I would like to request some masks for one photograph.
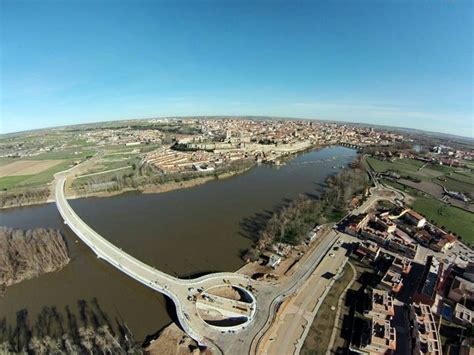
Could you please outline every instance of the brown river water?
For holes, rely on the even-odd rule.
[[[289,199],[293,199],[301,193],[317,193],[328,176],[336,173],[355,158],[356,152],[350,149],[334,146],[303,154],[278,167],[263,165],[255,167],[243,174],[226,179],[212,181],[197,187],[157,194],[127,194],[106,198],[92,198],[72,200],[71,205],[86,222],[103,236],[132,255],[157,268],[173,275],[184,277],[212,271],[234,271],[242,265],[241,252],[252,245],[251,235],[262,218]],[[61,271],[47,274],[7,288],[5,296],[0,299],[0,316],[6,319],[8,325],[15,326],[17,315],[20,310],[26,309],[30,319],[34,319],[43,306],[55,307],[62,312],[67,306],[76,313],[78,301],[97,299],[100,306],[110,319],[126,323],[138,341],[157,331],[172,320],[164,297],[123,274],[99,259],[63,223],[54,204],[35,206],[8,210],[0,213],[0,225],[18,228],[51,227],[60,229],[66,237],[72,261]]]

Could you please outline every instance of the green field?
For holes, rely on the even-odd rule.
[[[31,176],[27,179],[23,181],[18,185],[19,187],[28,186],[32,186],[45,184],[51,182],[54,178],[54,174],[61,171],[65,170],[72,166],[73,162],[71,161],[64,161],[40,173]]]
[[[426,185],[426,182],[439,184],[449,190],[462,192],[474,196],[474,175],[467,169],[462,169],[445,166],[428,164],[420,170],[418,169],[425,164],[419,161],[403,159],[397,160],[393,162],[389,161],[383,161],[370,157],[366,160],[375,172],[383,172],[394,171],[403,176],[410,176],[419,179]],[[464,241],[474,242],[474,214],[466,210],[452,206],[439,200],[440,196],[431,196],[421,192],[413,188],[402,184],[394,180],[382,179],[382,183],[402,191],[406,192],[416,198],[412,208],[426,217],[428,221],[432,221],[437,225],[457,235],[462,237]]]
[[[20,176],[8,176],[0,178],[0,191],[7,189],[11,189],[25,180],[31,177],[31,175],[22,175]]]
[[[47,184],[53,180],[56,173],[65,170],[74,164],[72,160],[67,161],[64,161],[48,169],[37,174],[32,175],[10,176],[0,178],[0,190],[9,190],[15,188],[29,187]]]
[[[456,234],[456,235],[461,236],[463,240],[473,243],[474,241],[474,214],[458,208],[449,205],[431,197],[417,197],[412,207],[412,208],[426,217],[428,221],[433,221],[437,226],[446,228],[446,230]]]
[[[383,184],[394,188],[407,193],[413,196],[422,195],[424,194],[418,190],[415,189],[405,185],[399,183],[395,181],[384,179],[381,180]]]
[[[400,159],[393,162],[389,161],[381,160],[374,158],[368,156],[367,160],[369,164],[375,172],[385,172],[390,170],[394,171],[405,172],[416,172],[420,167],[424,165],[423,162],[411,159]]]
[[[393,161],[380,160],[372,157],[368,157],[367,161],[373,170],[378,173],[382,173],[392,171],[396,172],[402,177],[409,177],[423,181],[434,183],[444,186],[448,190],[456,191],[466,193],[474,197],[474,175],[470,170],[430,164],[425,165],[423,162],[411,159],[400,159]],[[420,169],[423,165],[424,167]]]
[[[87,157],[87,156],[91,156],[95,154],[95,150],[81,150],[69,149],[69,150],[50,152],[43,153],[35,156],[25,158],[25,160],[52,160],[59,159],[63,160],[68,159],[75,159],[80,160]]]

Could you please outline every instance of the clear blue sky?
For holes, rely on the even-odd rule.
[[[396,1],[259,1],[255,2],[221,1],[44,1],[0,0],[1,54],[0,133],[51,126],[116,119],[187,115],[268,115],[340,120],[409,127],[473,137],[473,2],[456,0]]]

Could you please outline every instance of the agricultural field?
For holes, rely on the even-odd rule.
[[[446,190],[461,192],[472,198],[474,197],[474,175],[470,169],[462,169],[429,164],[414,160],[402,159],[394,161],[383,161],[373,158],[368,158],[367,161],[374,171],[380,173],[393,171],[405,178],[397,179],[382,179],[383,183],[406,192],[415,198],[412,208],[440,227],[462,237],[466,242],[474,243],[474,217],[472,200],[468,203],[452,198],[448,198],[444,193],[443,186]],[[441,201],[442,198],[449,202]]]
[[[408,185],[413,188],[431,194],[437,198],[442,198],[440,191],[443,187],[450,191],[454,191],[463,193],[472,198],[474,197],[474,173],[468,168],[463,169],[446,166],[434,165],[430,163],[427,164],[413,159],[400,159],[393,161],[383,161],[372,157],[368,157],[367,162],[375,172],[379,173],[396,172],[403,178],[398,181],[399,184]]]
[[[367,160],[370,165],[375,172],[397,171],[398,172],[417,172],[424,164],[423,162],[411,159],[399,159],[393,162],[376,159],[377,158],[368,157]]]
[[[62,160],[20,160],[18,161],[11,162],[5,165],[0,166],[0,178],[9,176],[13,176],[32,175],[40,173],[62,162]]]
[[[54,159],[55,160],[59,159],[64,160],[69,159],[78,160],[93,156],[97,151],[90,149],[86,150],[66,149],[66,150],[47,152],[32,156],[27,159],[34,160],[50,160]]]
[[[464,240],[474,244],[474,214],[450,205],[430,197],[417,196],[412,208],[426,217],[428,221],[433,221],[434,224],[463,238]]]
[[[36,173],[31,173],[31,169],[28,174],[18,175],[12,175],[0,177],[0,190],[8,190],[16,188],[30,187],[33,186],[44,185],[52,181],[56,173],[64,170],[72,166],[72,161],[66,160],[53,160],[54,164],[50,163],[48,167]],[[46,161],[38,161],[39,164]],[[0,170],[3,168],[6,166],[1,166]],[[24,161],[18,161],[19,164]]]

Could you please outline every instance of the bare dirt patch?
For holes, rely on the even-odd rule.
[[[210,350],[206,350],[200,351],[195,341],[188,336],[174,323],[172,323],[161,331],[156,339],[151,341],[149,345],[144,350],[146,354],[154,355],[169,354],[176,354],[180,355],[189,354],[211,354]]]
[[[405,179],[400,179],[399,181],[400,183],[424,192],[433,196],[439,199],[443,197],[443,190],[441,186],[437,184],[432,182],[424,181],[418,182],[420,183],[410,181]]]
[[[37,174],[46,170],[62,162],[64,160],[23,160],[21,161],[17,161],[1,166],[0,167],[0,177],[13,176],[32,175]]]
[[[207,293],[225,298],[226,298],[239,301],[241,298],[239,292],[231,286],[227,285],[225,286],[219,286],[206,290]]]

